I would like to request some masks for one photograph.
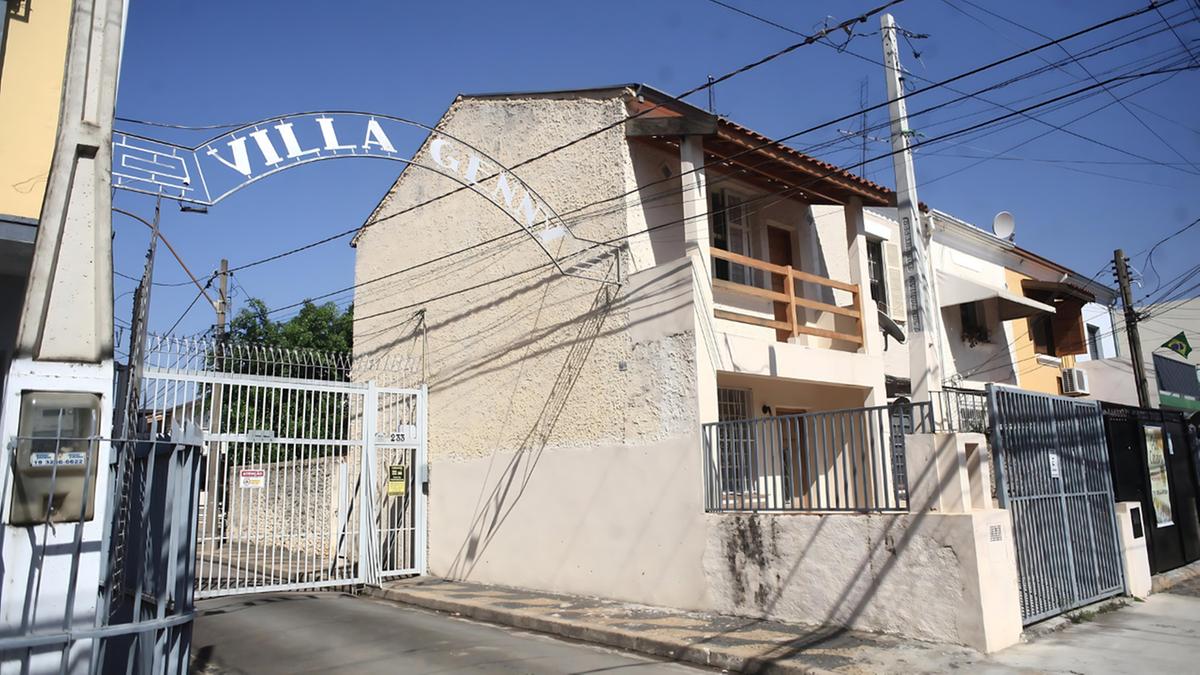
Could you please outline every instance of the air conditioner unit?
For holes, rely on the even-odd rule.
[[[1061,370],[1062,378],[1062,389],[1064,395],[1071,396],[1086,396],[1090,394],[1086,372],[1077,368],[1065,368]]]

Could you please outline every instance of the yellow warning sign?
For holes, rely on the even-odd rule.
[[[405,495],[407,483],[407,466],[403,465],[390,465],[388,472],[387,494],[389,497]]]

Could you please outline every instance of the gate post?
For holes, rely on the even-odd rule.
[[[996,495],[999,508],[1004,509],[1008,507],[1008,493],[1007,478],[1004,465],[1004,452],[1002,438],[1003,433],[1000,422],[997,388],[993,382],[985,385],[989,427],[989,442],[996,487]]]
[[[363,421],[362,467],[360,474],[360,505],[359,560],[359,578],[365,585],[380,586],[380,560],[378,554],[379,535],[376,527],[375,480],[376,447],[375,443],[378,409],[378,393],[375,380],[369,380],[364,398]]]
[[[414,566],[417,570],[418,574],[424,576],[428,574],[427,563],[427,539],[428,465],[427,461],[428,425],[428,383],[422,383],[418,395],[418,446],[416,452],[416,467],[414,484],[415,526]]]

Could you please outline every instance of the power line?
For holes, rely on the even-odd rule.
[[[1197,168],[1196,164],[1184,156],[1177,147],[1171,144],[1130,108],[1123,100],[1116,97],[1110,89],[1104,88],[1105,92],[1117,103],[1137,122],[1172,152],[1195,169]],[[1028,26],[1012,20],[985,7],[982,7],[971,0],[960,0],[965,4],[1007,23],[1044,39],[1048,39],[1047,35]],[[1060,44],[1059,49],[1065,54],[1093,81],[1098,81],[1095,75],[1073,54],[1064,46]],[[982,21],[974,17],[950,0],[942,0],[946,5],[986,26]],[[1170,29],[1170,24],[1162,14],[1157,4],[1154,8],[1164,22]]]
[[[1152,71],[1143,73],[1118,76],[1073,91],[1004,115],[911,144],[914,149],[941,141],[999,121],[1076,95],[1103,86],[1107,83],[1157,74],[1165,71]],[[355,321],[368,319],[442,299],[504,280],[509,277],[499,278],[464,289],[407,305],[360,317],[356,316]],[[800,190],[807,186],[831,175],[835,171],[827,170],[826,175],[816,177],[804,185],[790,186],[777,192],[746,200],[736,207],[732,206],[726,207],[722,212],[741,207],[748,203],[767,198],[780,197],[788,193]],[[658,229],[682,223],[687,218],[683,218],[652,226],[640,231],[625,234],[594,245],[611,244]],[[413,269],[474,249],[514,233],[507,233],[494,238],[416,265]],[[402,270],[335,291],[319,297],[326,297],[357,288],[380,279],[395,276],[411,268]],[[520,276],[553,264],[548,262],[519,272],[511,276]],[[898,151],[892,151],[866,161],[874,161],[893,155]],[[301,301],[280,309],[291,308],[305,303]],[[852,166],[843,168],[834,168],[839,172],[858,167]],[[1187,66],[1180,70],[1193,70],[1198,66]]]
[[[364,320],[412,308],[454,296],[493,284],[512,279],[547,267],[552,264],[548,262],[512,274],[487,281],[468,287],[397,307],[370,314],[355,317],[354,321]],[[640,231],[629,233],[601,242],[601,244],[609,245],[648,232],[681,223],[684,219],[677,220],[652,226]],[[913,148],[936,142],[962,133],[972,128],[977,128],[991,122],[985,121],[962,130],[954,131],[914,144]],[[770,193],[742,202],[737,208],[743,207],[747,203],[771,197],[781,197],[785,193],[801,189],[799,186],[791,186],[776,193]],[[1026,109],[1032,109],[1075,94],[1072,92],[1039,104],[1035,104]],[[1076,91],[1085,91],[1104,85],[1101,83],[1086,86]],[[1002,119],[1019,113],[1018,110],[995,119]],[[721,210],[726,211],[736,207],[731,206]],[[1132,76],[1121,76],[1113,80]],[[1188,69],[1193,69],[1197,66],[1189,66]],[[892,151],[889,155],[897,151]]]
[[[888,2],[836,25],[827,27],[797,42],[719,76],[710,78],[704,83],[674,96],[676,100],[681,100],[766,64],[805,46],[818,42],[829,34],[847,30],[905,0],[888,0]],[[651,106],[521,161],[505,169],[511,171],[576,145],[612,129],[623,126],[630,120],[646,115],[667,104],[661,103]],[[230,271],[237,271],[309,249],[354,233],[369,226],[364,225],[268,258],[234,267]],[[418,208],[469,188],[464,185],[408,209]],[[481,183],[498,176],[498,172],[476,181]]]
[[[955,91],[948,84],[1013,61],[1027,55],[1146,13],[1151,8],[1144,8],[1116,17],[942,80],[908,93],[908,97],[943,87]],[[387,220],[406,214],[466,189],[459,187],[364,224],[271,256],[233,267],[230,271],[237,271],[295,254],[365,230]],[[859,116],[863,113],[884,108],[893,101],[888,100],[865,109],[855,111],[819,125],[750,147],[724,159],[706,163],[692,170],[693,172],[735,159],[765,147],[782,145],[786,141]],[[829,46],[823,39],[827,35],[861,22],[896,3],[892,2],[830,28],[826,28],[802,41],[751,64],[755,67],[788,51],[814,42]],[[509,170],[515,169],[543,158],[661,107],[666,104],[657,104],[585,135],[512,165]],[[641,189],[676,178],[657,180],[625,193],[586,204],[558,215],[566,216],[606,202],[621,199]],[[714,85],[748,69],[743,67],[685,92],[674,98],[681,99]],[[949,105],[951,102],[910,114],[915,116]],[[1113,149],[1153,163],[1154,160],[1113,148]],[[993,106],[1005,107],[984,99],[979,99]],[[789,28],[784,29],[799,36],[803,34]],[[1086,140],[1098,142],[1071,132],[1067,132]]]
[[[205,294],[202,289],[194,298],[184,311],[166,332],[165,335],[170,335],[174,333],[174,331],[193,308],[201,297]]]
[[[1160,5],[1152,2],[1149,6],[1107,21],[1080,32],[1054,40],[1032,49],[1021,52],[1020,56],[1032,54],[1050,46],[1057,46],[1078,36],[1148,12]],[[1031,118],[1040,123],[1077,138],[1142,160],[1156,161],[1151,158],[1145,157],[1090,137],[1059,127],[1045,120]],[[795,30],[728,4],[719,0],[707,0],[712,3],[792,33],[797,34]],[[827,45],[838,50],[879,66],[884,65],[876,60],[833,45]],[[964,96],[977,99],[992,106],[1012,110],[1003,105],[978,96],[978,91],[974,94],[964,94]],[[906,75],[926,82],[930,80],[906,71]],[[909,96],[928,90],[930,86],[908,93]],[[988,67],[1013,60],[1009,58],[989,65]],[[964,93],[952,87],[946,86],[946,89],[956,93]],[[1196,174],[1191,171],[1183,171],[1191,176]],[[1163,5],[1169,4],[1176,0],[1167,0]],[[947,81],[943,80],[940,84],[944,87]],[[1182,171],[1179,167],[1170,167]]]

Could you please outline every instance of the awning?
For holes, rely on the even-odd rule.
[[[1054,314],[1056,308],[1011,292],[1007,290],[967,279],[939,270],[937,274],[938,291],[941,307],[946,307],[994,299],[998,301],[1000,319],[1004,321],[1031,316],[1038,313]]]
[[[1064,282],[1050,282],[1027,279],[1022,281],[1023,290],[1033,290],[1051,294],[1055,297],[1062,298],[1073,298],[1084,304],[1095,302],[1095,295],[1085,289],[1074,286]]]

